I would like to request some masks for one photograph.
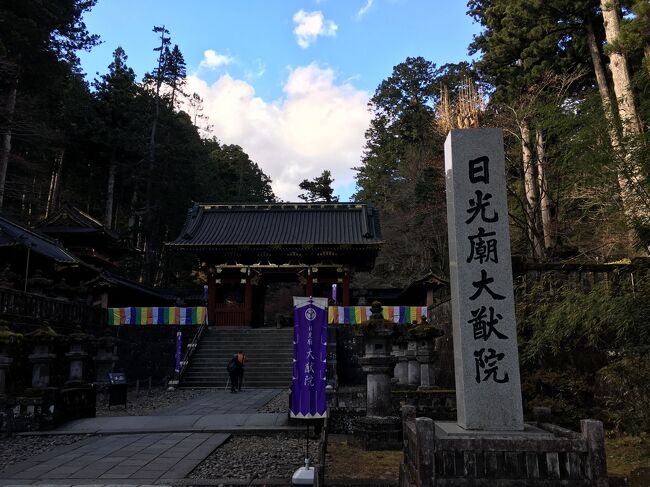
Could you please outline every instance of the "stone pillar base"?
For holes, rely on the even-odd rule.
[[[577,433],[548,423],[526,424],[522,431],[490,431],[466,430],[451,422],[434,422],[428,418],[415,418],[415,409],[406,410],[406,406],[403,410],[404,420],[405,457],[400,469],[400,486],[411,486],[434,485],[442,487],[505,486],[556,486],[578,487],[588,485],[602,487],[608,486],[603,427],[601,422],[592,420],[581,420],[581,431]]]

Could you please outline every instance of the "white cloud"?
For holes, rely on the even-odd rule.
[[[332,21],[325,19],[321,11],[307,12],[301,9],[293,15],[293,20],[296,25],[293,32],[296,36],[298,44],[301,48],[306,48],[316,40],[318,36],[335,36],[338,28],[337,24]]]
[[[367,108],[369,94],[345,82],[337,82],[333,70],[312,64],[291,70],[283,88],[284,94],[280,99],[270,102],[256,96],[253,85],[225,74],[210,86],[195,75],[189,76],[187,90],[198,93],[204,100],[204,111],[213,127],[212,132],[223,143],[240,145],[273,181],[272,185],[275,193],[282,200],[295,202],[300,191],[297,185],[304,179],[310,179],[319,175],[326,169],[332,171],[335,188],[352,185],[354,174],[351,168],[359,164],[365,141],[364,134],[369,124],[371,116]]]
[[[204,57],[199,64],[199,69],[203,68],[205,69],[214,70],[222,66],[231,64],[235,59],[231,57],[223,54],[218,53],[214,50],[211,49],[204,51]]]
[[[357,12],[357,16],[360,17],[364,16],[370,9],[372,6],[374,2],[374,0],[367,0],[366,4]]]

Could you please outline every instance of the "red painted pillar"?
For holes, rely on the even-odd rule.
[[[350,277],[349,272],[345,271],[343,276],[342,291],[342,306],[350,306]]]
[[[208,279],[208,324],[214,326],[216,323],[216,289],[217,283],[214,274],[209,274]]]
[[[250,277],[247,277],[245,281],[244,303],[245,313],[245,325],[250,327],[252,320],[252,309],[253,305],[252,292],[252,285]]]

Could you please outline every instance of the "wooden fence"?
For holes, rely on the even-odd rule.
[[[242,304],[235,303],[233,304],[215,304],[215,324],[218,326],[244,326],[245,322],[245,306]]]

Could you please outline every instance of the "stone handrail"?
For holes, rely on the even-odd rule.
[[[199,325],[191,341],[187,344],[185,352],[183,357],[181,361],[181,367],[179,372],[177,373],[174,381],[169,384],[174,385],[178,385],[184,373],[189,365],[190,360],[196,349],[202,337],[206,328],[207,324],[204,322]]]

